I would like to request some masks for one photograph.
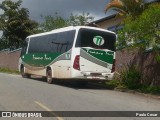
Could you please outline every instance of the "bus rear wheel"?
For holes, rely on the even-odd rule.
[[[24,71],[24,67],[21,67],[21,76],[24,78],[30,78],[32,76],[30,74],[26,74]]]
[[[53,83],[52,72],[51,68],[50,70],[49,68],[46,73],[47,84],[48,83],[49,84]]]

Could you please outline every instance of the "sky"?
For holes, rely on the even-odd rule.
[[[42,15],[45,16],[50,15],[54,15],[56,11],[58,14],[59,15],[65,18],[69,17],[71,13],[76,14],[82,14],[83,12],[87,13],[91,13],[89,14],[94,17],[94,20],[100,19],[109,15],[113,14],[113,11],[110,11],[106,13],[104,11],[106,4],[108,4],[110,0],[22,0],[22,4],[21,7],[28,8],[30,13],[30,18],[37,21],[38,22],[42,22],[43,20],[44,19],[40,16]],[[0,0],[0,3],[3,3],[1,2],[5,0]],[[14,1],[18,1],[16,0],[11,0]],[[1,14],[3,12],[1,11],[0,11]]]
[[[22,6],[20,7],[28,8],[30,12],[30,18],[37,21],[38,22],[42,22],[44,18],[40,17],[41,15],[45,16],[50,15],[54,15],[57,11],[59,15],[65,18],[67,18],[71,13],[75,14],[79,14],[84,12],[86,13],[90,13],[90,15],[94,17],[94,20],[100,19],[104,17],[108,16],[114,13],[112,10],[110,10],[105,14],[104,10],[106,5],[108,4],[110,0],[22,0]],[[0,3],[3,3],[1,2],[5,0],[0,0]],[[147,1],[154,1],[152,0],[144,0]],[[11,0],[14,1],[18,1],[16,0]],[[3,12],[1,11],[0,11],[1,14]]]
[[[109,3],[110,0],[22,0],[22,3],[21,7],[28,8],[28,9],[30,13],[30,18],[38,22],[43,22],[44,19],[40,16],[42,15],[45,16],[50,15],[54,15],[56,11],[57,12],[59,13],[57,14],[65,18],[69,17],[71,13],[76,14],[82,14],[83,12],[87,13],[91,13],[89,14],[94,17],[94,20],[100,19],[109,15],[113,14],[113,11],[110,11],[106,13],[104,11],[106,4]],[[0,5],[1,3],[5,0],[0,0]],[[4,13],[1,10],[0,9],[0,14]],[[14,1],[18,1],[16,0],[11,0]],[[1,33],[0,31],[0,35],[1,37]]]
[[[30,18],[38,22],[42,22],[44,20],[41,16],[40,18],[41,15],[45,16],[50,15],[54,15],[57,11],[59,15],[65,18],[69,17],[71,13],[76,14],[82,14],[83,12],[87,13],[91,13],[89,14],[94,17],[94,20],[100,19],[104,17],[108,16],[114,13],[112,10],[109,10],[106,14],[104,11],[105,7],[109,2],[111,0],[21,0],[23,1],[21,7],[28,8],[30,13]],[[0,0],[0,5],[3,1],[5,0]],[[0,14],[2,14],[2,12],[0,9]],[[14,1],[18,1],[16,0],[11,0]],[[146,0],[149,1],[153,1],[151,0]],[[1,31],[0,33],[1,35]]]
[[[88,11],[95,19],[99,19],[108,15],[112,13],[110,12],[107,14],[106,15],[104,11],[106,4],[111,0],[23,0],[22,7],[28,8],[30,12],[30,17],[35,20],[38,21],[42,21],[42,17],[41,19],[40,15],[46,16],[49,15],[54,15],[55,12],[58,12],[59,15],[65,18],[67,18],[71,13],[76,14],[82,13],[85,12],[87,13]]]

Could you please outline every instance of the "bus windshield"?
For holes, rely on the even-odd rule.
[[[81,28],[79,31],[76,44],[75,48],[76,47],[91,47],[97,49],[106,49],[110,50],[115,51],[115,45],[116,35],[112,33],[102,31],[89,29]]]

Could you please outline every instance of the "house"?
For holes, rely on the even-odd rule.
[[[98,20],[92,22],[86,25],[90,26],[97,27],[105,29],[116,32],[120,29],[124,27],[121,25],[121,23],[124,17],[120,16],[122,17],[119,16],[118,18],[117,14],[113,14],[113,15],[108,16]]]
[[[97,27],[101,28],[116,32],[124,27],[123,26],[121,23],[124,17],[122,16],[118,16],[117,14],[113,14],[113,15],[108,16],[92,22],[86,25],[89,26]],[[145,4],[151,4],[157,2],[157,3],[160,2],[160,0],[143,0],[147,3]]]

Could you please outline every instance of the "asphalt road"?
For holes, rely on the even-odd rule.
[[[48,84],[42,79],[38,78],[30,79],[22,78],[18,75],[6,74],[0,73],[0,111],[160,111],[160,100],[143,96],[127,93],[115,91],[90,85],[82,88],[80,88],[71,83],[65,82],[58,82],[55,84]],[[32,120],[38,119],[43,120],[51,120],[55,119],[60,120],[82,120],[80,119],[87,120],[125,120],[159,120],[159,117],[95,117],[95,115],[88,117],[64,117],[58,116],[55,112],[55,117],[37,118],[9,118],[15,120],[21,119],[26,120]],[[1,119],[7,120],[5,118],[0,118]]]

